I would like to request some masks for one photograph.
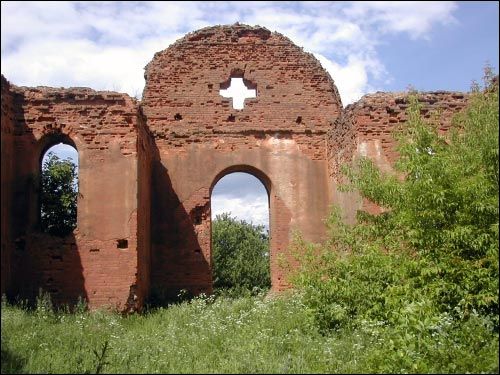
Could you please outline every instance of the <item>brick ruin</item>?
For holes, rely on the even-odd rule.
[[[41,288],[49,292],[56,303],[74,303],[80,296],[87,300],[91,308],[106,306],[128,311],[139,310],[151,294],[157,291],[173,297],[183,288],[195,294],[212,292],[210,202],[212,189],[219,179],[232,172],[248,172],[262,181],[269,195],[270,229],[270,265],[273,291],[287,288],[284,272],[279,266],[278,257],[285,254],[293,232],[298,229],[307,241],[320,242],[325,236],[324,220],[332,203],[341,205],[349,221],[364,203],[355,194],[339,193],[340,165],[360,156],[369,156],[384,170],[390,170],[396,156],[391,133],[395,125],[406,121],[407,93],[377,93],[364,96],[360,101],[344,108],[333,80],[316,59],[282,35],[263,28],[236,24],[205,28],[189,34],[155,55],[145,69],[146,84],[141,101],[120,93],[80,88],[20,87],[11,84],[2,75],[1,126],[1,293],[33,299]],[[75,146],[79,159],[79,190],[77,228],[67,237],[54,237],[40,231],[39,200],[41,160],[46,150],[60,141]],[[425,117],[438,108],[443,131],[449,126],[452,114],[465,107],[468,94],[442,91],[419,94]],[[243,78],[247,87],[256,89],[256,98],[246,99],[244,109],[233,109],[232,100],[221,96],[219,91],[228,87],[231,78]]]

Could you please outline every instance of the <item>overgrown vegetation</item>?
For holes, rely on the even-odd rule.
[[[68,234],[76,227],[78,186],[76,165],[69,158],[62,160],[53,152],[49,152],[46,159],[43,164],[41,174],[41,192],[40,196],[41,212],[41,230],[50,234],[58,236],[64,236]]]
[[[323,355],[332,350],[327,339],[320,336],[313,325],[310,315],[298,298],[287,298],[264,301],[264,293],[257,296],[236,298],[218,297],[198,297],[189,301],[154,310],[146,314],[123,317],[118,314],[101,311],[91,313],[80,310],[73,314],[57,313],[44,307],[47,303],[39,303],[37,309],[31,311],[17,308],[4,304],[2,308],[2,372],[45,373],[95,373],[100,363],[101,372],[112,373],[240,373],[269,372],[273,373],[292,372],[326,372],[331,362],[341,363],[333,354]],[[343,348],[344,355],[349,356],[349,351]]]
[[[269,252],[269,236],[262,225],[254,225],[243,220],[238,220],[226,212],[221,215],[217,215],[212,224],[212,243],[213,275],[214,287],[218,293],[223,293],[235,296],[250,294],[269,289],[271,285],[270,277]]]
[[[498,338],[479,319],[470,319],[458,328],[449,320],[442,320],[428,336],[419,335],[412,329],[403,337],[398,327],[367,320],[359,322],[358,327],[333,330],[327,334],[321,333],[315,320],[315,313],[299,294],[284,295],[268,300],[263,293],[258,295],[236,298],[201,296],[185,302],[153,310],[148,313],[125,316],[105,311],[88,312],[78,308],[74,313],[54,312],[45,298],[40,300],[36,309],[28,310],[2,303],[2,346],[1,373],[379,373],[396,372],[461,373],[498,372]]]
[[[425,123],[419,115],[418,102],[414,97],[409,110],[410,121],[399,132],[400,156],[395,176],[381,174],[368,160],[362,160],[346,172],[350,182],[348,189],[355,189],[385,209],[379,216],[360,211],[356,225],[347,225],[340,220],[341,213],[334,209],[328,221],[329,240],[321,245],[308,244],[298,236],[292,245],[303,265],[294,276],[295,291],[271,298],[261,294],[236,298],[201,296],[188,301],[130,316],[101,311],[90,313],[81,305],[72,313],[54,311],[47,297],[40,296],[35,309],[9,305],[2,300],[2,373],[379,373],[499,373],[498,268],[498,86],[487,73],[487,90],[474,89],[469,109],[456,120],[454,127],[445,137],[438,133],[435,125]],[[252,248],[263,239],[227,215],[213,222],[222,224],[218,241],[223,245],[218,251],[227,272],[216,273],[219,286],[252,285],[257,280],[266,280],[263,273],[241,268],[250,260],[245,254],[235,254],[224,244],[235,243],[263,258],[268,248]],[[264,262],[252,266],[261,271]]]
[[[382,327],[378,330],[386,345],[376,357],[380,360],[386,355],[386,362],[374,363],[373,372],[430,372],[436,358],[449,365],[444,371],[476,371],[464,359],[485,362],[480,371],[498,371],[499,283],[498,255],[499,217],[498,195],[499,191],[498,84],[487,69],[485,90],[474,88],[468,109],[455,119],[453,128],[445,135],[439,135],[438,124],[428,123],[421,118],[417,96],[410,96],[409,120],[398,132],[400,160],[396,163],[396,174],[383,174],[366,158],[345,169],[349,182],[345,190],[354,190],[383,208],[383,213],[375,215],[360,210],[355,226],[342,223],[340,210],[334,210],[328,221],[329,241],[320,247],[308,244],[297,237],[294,246],[302,261],[302,268],[293,281],[304,293],[304,302],[314,313],[317,325],[324,333],[341,329],[364,330],[365,325]],[[464,355],[466,346],[482,359],[474,359]],[[456,356],[455,349],[462,346],[461,357]]]

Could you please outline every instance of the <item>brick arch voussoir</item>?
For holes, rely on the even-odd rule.
[[[82,147],[77,137],[74,137],[69,134],[63,132],[57,131],[52,131],[44,134],[38,141],[36,145],[36,150],[35,155],[37,163],[41,166],[42,159],[47,151],[52,147],[60,143],[62,143],[73,147],[77,152],[80,158],[80,151]]]
[[[271,195],[272,186],[272,181],[270,177],[260,169],[250,165],[244,164],[237,164],[225,168],[218,172],[214,178],[210,186],[209,193],[211,198],[213,189],[220,179],[232,173],[241,172],[250,174],[257,178],[264,186],[268,195],[268,199]]]

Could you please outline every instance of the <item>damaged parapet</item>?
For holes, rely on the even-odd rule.
[[[337,186],[345,182],[345,177],[341,172],[341,166],[346,165],[361,157],[366,157],[372,160],[380,171],[394,173],[394,164],[398,157],[394,133],[398,127],[403,126],[408,119],[407,110],[409,106],[409,99],[410,93],[388,93],[378,92],[363,96],[358,102],[348,105],[332,125],[327,135],[327,140],[329,175],[333,182],[335,194],[338,198],[338,203],[342,208],[346,218],[352,222],[355,216],[355,212],[362,207],[374,213],[380,211],[380,207],[368,201],[364,201],[356,194],[340,192]],[[436,123],[440,132],[446,132],[450,127],[453,116],[465,108],[470,95],[460,92],[435,91],[437,92],[415,92],[420,108],[420,112],[423,118]]]
[[[2,186],[12,187],[12,191],[2,189],[2,216],[2,223],[9,223],[2,227],[2,239],[15,246],[2,246],[3,266],[8,270],[6,278],[2,280],[2,291],[12,296],[19,295],[29,299],[36,297],[40,288],[49,292],[55,303],[75,303],[80,297],[88,301],[90,306],[108,306],[122,310],[129,297],[129,286],[146,283],[147,276],[138,271],[140,253],[138,241],[137,220],[138,213],[137,180],[138,173],[137,152],[138,106],[136,100],[125,94],[81,88],[60,89],[44,87],[29,88],[10,85],[2,78],[2,126],[11,129],[6,137],[2,136]],[[52,236],[40,230],[39,193],[41,159],[46,150],[60,141],[74,146],[78,152],[79,174],[77,229],[65,237]],[[140,305],[145,298],[138,296],[136,306]]]

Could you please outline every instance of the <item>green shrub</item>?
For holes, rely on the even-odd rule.
[[[232,217],[227,212],[217,216],[212,225],[212,251],[214,288],[225,295],[240,296],[247,294],[257,293],[270,287],[269,240],[268,234],[264,230],[264,226],[257,226]]]
[[[446,135],[440,135],[436,124],[422,120],[417,96],[411,96],[407,122],[396,135],[400,157],[396,164],[397,175],[381,173],[369,159],[362,159],[352,166],[344,170],[350,182],[344,189],[358,191],[361,195],[384,208],[384,213],[373,215],[360,210],[356,225],[349,226],[341,222],[338,210],[334,210],[327,222],[329,229],[329,241],[322,246],[316,247],[306,244],[298,238],[293,245],[301,257],[302,267],[292,281],[304,291],[307,304],[315,310],[317,320],[323,331],[358,324],[361,320],[378,321],[397,327],[426,332],[444,316],[450,316],[455,322],[466,322],[472,315],[489,320],[494,328],[498,329],[498,295],[499,291],[498,246],[499,235],[498,180],[498,84],[487,70],[485,90],[472,90],[468,108],[454,120],[452,129]]]

